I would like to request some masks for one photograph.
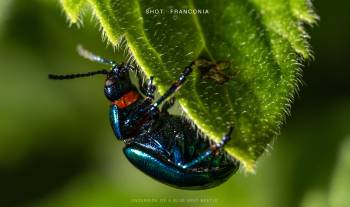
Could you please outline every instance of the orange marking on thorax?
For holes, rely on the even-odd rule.
[[[125,108],[132,104],[138,100],[140,96],[138,92],[134,91],[131,91],[125,94],[119,99],[113,102],[113,104],[114,104],[120,108]]]

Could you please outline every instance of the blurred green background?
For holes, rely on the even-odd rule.
[[[288,117],[280,137],[273,143],[273,148],[259,160],[256,175],[246,175],[242,170],[227,182],[214,189],[199,191],[177,190],[156,182],[133,167],[122,154],[122,143],[116,141],[108,121],[108,102],[103,95],[103,77],[98,77],[60,82],[50,81],[46,78],[48,73],[63,73],[82,72],[101,69],[101,65],[89,62],[79,57],[74,50],[79,43],[99,54],[119,60],[123,56],[113,53],[113,48],[102,41],[98,26],[87,13],[83,24],[79,28],[74,25],[70,27],[58,1],[48,0],[0,0],[0,174],[0,206],[82,206],[87,207],[104,206],[108,207],[125,206],[228,206],[251,207],[324,207],[328,206],[339,207],[350,206],[350,164],[350,26],[350,2],[343,0],[328,1],[322,0],[314,1],[315,8],[321,19],[318,26],[308,29],[312,38],[315,60],[307,63],[304,69],[304,84],[293,105],[292,116]]]

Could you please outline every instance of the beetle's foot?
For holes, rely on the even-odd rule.
[[[145,95],[148,99],[153,100],[154,98],[154,94],[156,90],[156,86],[154,84],[153,86],[153,81],[154,77],[152,76],[146,81],[142,81],[142,79],[141,75],[138,75],[139,81],[140,90],[144,96]]]
[[[148,81],[147,80],[146,92],[146,96],[152,99],[154,98],[154,94],[156,89],[156,87],[157,86],[153,85],[153,81],[154,77],[152,75]]]
[[[215,144],[211,146],[211,149],[215,155],[217,153],[222,149],[223,149],[226,144],[231,140],[231,136],[233,132],[233,127],[230,127],[229,132],[227,134],[223,136],[222,140],[218,143]]]

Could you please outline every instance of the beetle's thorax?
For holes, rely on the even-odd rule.
[[[127,92],[121,97],[118,100],[112,101],[113,104],[117,106],[117,107],[122,109],[127,107],[131,105],[139,100],[141,96],[140,95],[138,92],[139,91],[131,90],[128,92]]]

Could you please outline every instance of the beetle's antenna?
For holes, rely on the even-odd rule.
[[[102,70],[89,72],[85,73],[71,74],[61,75],[49,74],[48,77],[49,79],[58,80],[73,79],[77,78],[93,76],[99,74],[101,74],[106,75],[110,73],[110,71],[104,69]]]
[[[96,55],[89,51],[85,49],[80,45],[77,46],[77,51],[79,55],[91,61],[100,63],[110,65],[113,67],[117,66],[117,63],[115,61],[106,59]]]

